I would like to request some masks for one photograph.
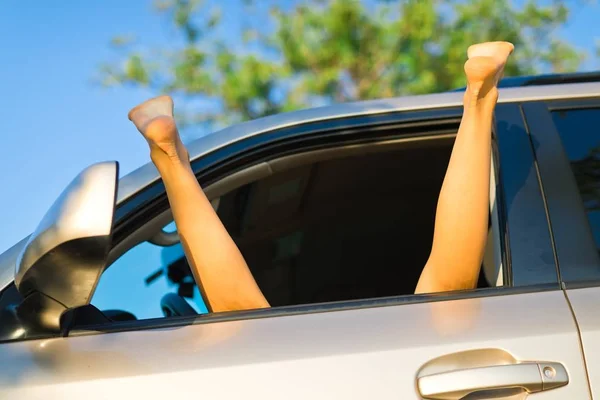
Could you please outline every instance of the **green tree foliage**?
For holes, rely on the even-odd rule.
[[[200,0],[168,0],[154,3],[156,10],[166,16],[181,39],[164,49],[149,49],[124,36],[112,41],[122,57],[118,62],[101,66],[102,81],[108,85],[138,85],[186,99],[191,104],[198,100],[218,106],[199,107],[180,116],[185,122],[226,124],[289,110],[330,103],[444,91],[464,85],[463,66],[468,45],[489,40],[508,40],[515,44],[516,50],[506,70],[508,76],[554,71],[574,71],[586,56],[558,37],[555,31],[568,21],[569,11],[565,2],[526,0],[517,8],[512,0],[434,0],[370,1],[340,0],[272,1],[268,0],[227,2],[227,9],[220,10],[214,3],[205,3]],[[233,7],[237,7],[245,17],[238,36],[232,40],[220,17]]]

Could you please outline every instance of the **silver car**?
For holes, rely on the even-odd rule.
[[[33,233],[0,256],[0,399],[163,399],[174,398],[242,399],[536,399],[555,400],[600,398],[600,132],[600,77],[597,73],[505,80],[495,114],[489,237],[477,290],[419,295],[412,294],[430,248],[436,202],[462,112],[461,91],[336,105],[277,115],[232,126],[193,142],[189,147],[193,169],[227,229],[237,243],[272,309],[212,314],[190,272],[174,226],[163,184],[151,163],[119,179],[117,162],[95,163],[80,173],[59,197]]]

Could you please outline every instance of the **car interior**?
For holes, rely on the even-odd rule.
[[[261,289],[272,306],[296,305],[412,294],[430,252],[437,199],[449,160],[455,135],[451,132],[440,135],[397,139],[308,151],[276,158],[234,173],[204,189],[228,231],[239,247]],[[502,271],[498,247],[498,233],[494,228],[492,212],[488,244],[479,283],[480,288],[502,285]],[[191,297],[190,285],[194,284],[188,265],[184,257],[169,265],[165,275],[180,285],[178,296]],[[167,245],[178,240],[175,232],[170,233],[160,229],[173,218],[166,212],[151,224],[154,228],[148,240],[156,244]],[[495,210],[495,190],[491,190],[491,209]]]
[[[273,306],[305,304],[412,294],[431,248],[437,199],[449,160],[454,138],[448,137],[395,146],[389,146],[330,158],[320,155],[324,159],[309,162],[310,156],[279,160],[276,166],[281,171],[233,190],[220,198],[218,213],[243,254],[266,297]],[[489,285],[486,279],[480,279],[481,288]]]

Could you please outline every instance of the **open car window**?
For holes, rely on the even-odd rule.
[[[336,155],[307,157],[303,162],[284,160],[272,163],[276,170],[272,175],[238,187],[219,197],[217,213],[242,252],[258,284],[272,306],[283,306],[375,298],[413,294],[420,273],[427,260],[431,246],[436,204],[454,140],[454,133],[450,132],[418,143],[388,145]],[[101,310],[121,310],[132,314],[138,319],[164,317],[160,299],[169,292],[182,296],[199,314],[208,312],[205,303],[192,276],[180,244],[164,247],[145,242],[131,249],[112,264],[101,278],[91,303]],[[504,283],[501,264],[500,231],[493,225],[498,223],[495,188],[492,183],[490,228],[485,258],[479,281],[479,288],[500,286]]]

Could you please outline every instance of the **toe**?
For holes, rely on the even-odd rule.
[[[173,102],[170,96],[165,95],[153,98],[142,103],[130,110],[128,117],[140,131],[152,120],[161,116],[173,117]]]

